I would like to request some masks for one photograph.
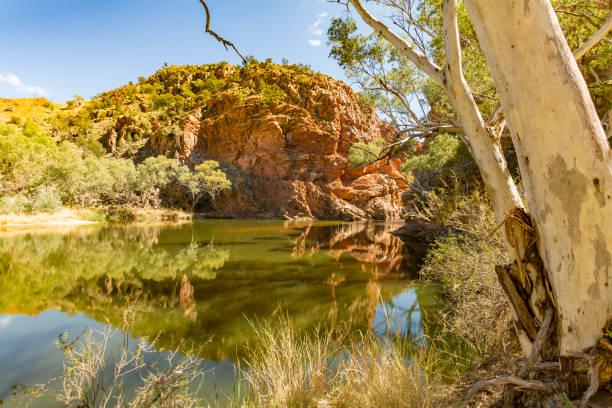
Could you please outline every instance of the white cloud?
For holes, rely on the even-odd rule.
[[[317,37],[322,37],[323,31],[320,27],[324,20],[329,14],[325,12],[317,15],[317,20],[312,24],[308,26],[309,31]],[[321,40],[315,39],[307,40],[311,46],[316,47],[321,46]]]
[[[19,77],[12,73],[0,73],[0,83],[5,83],[14,87],[18,92],[23,93],[31,94],[36,96],[47,97],[48,94],[46,90],[38,86],[26,85],[21,81]]]
[[[4,328],[8,327],[13,319],[13,316],[4,316],[0,318],[0,329],[4,329]]]

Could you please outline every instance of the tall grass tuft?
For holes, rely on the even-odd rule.
[[[406,351],[415,348],[408,344],[409,340],[392,342],[378,338],[370,333],[350,337],[347,331],[335,329],[324,330],[320,329],[308,334],[299,334],[290,320],[283,318],[274,324],[267,322],[256,328],[259,335],[258,342],[246,358],[245,376],[250,388],[247,399],[242,406],[268,408],[328,408],[362,407],[367,408],[423,408],[435,406],[436,390],[440,383],[432,373],[431,369],[434,365],[434,354],[423,347],[416,347],[416,351],[407,356]]]

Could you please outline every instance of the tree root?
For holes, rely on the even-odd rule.
[[[540,329],[537,334],[535,342],[533,343],[532,350],[529,356],[527,361],[519,371],[517,375],[519,377],[523,377],[529,374],[536,363],[544,342],[548,335],[549,330],[554,314],[553,310],[549,309],[546,313],[544,320]]]
[[[481,381],[474,384],[467,393],[461,402],[461,406],[466,406],[475,394],[491,386],[504,384],[509,385],[516,385],[515,389],[520,390],[530,389],[546,393],[552,393],[553,389],[551,385],[540,381],[526,380],[523,377],[529,374],[536,364],[539,355],[545,340],[547,338],[554,315],[554,311],[550,309],[547,311],[542,325],[538,331],[530,355],[525,363],[519,371],[516,376],[506,376],[491,380]]]
[[[533,225],[528,213],[518,208],[509,213],[496,230],[504,226],[507,240],[514,250],[515,261],[509,265],[496,267],[498,279],[513,308],[515,320],[515,327],[528,356],[522,359],[520,367],[515,374],[484,381],[478,381],[470,388],[461,402],[462,406],[466,406],[477,393],[495,385],[504,385],[502,405],[506,407],[523,406],[564,408],[569,401],[575,401],[578,408],[595,407],[591,399],[609,398],[612,393],[612,343],[606,338],[602,338],[597,346],[590,349],[588,353],[581,352],[560,354],[557,324],[558,309],[546,270],[539,254],[537,230]],[[603,329],[604,334],[612,332],[612,318]]]
[[[586,408],[590,400],[595,394],[599,387],[599,369],[597,360],[595,354],[589,353],[570,353],[570,357],[583,360],[587,362],[588,366],[589,387],[587,389],[583,394],[579,404],[577,408]]]
[[[505,376],[494,379],[476,382],[469,390],[461,401],[461,406],[467,406],[476,394],[492,386],[499,385],[510,385],[509,391],[535,391],[542,395],[540,401],[544,406],[555,407],[566,406],[561,404],[558,395],[563,394],[563,377],[546,375],[544,380],[523,378],[531,373],[531,377],[536,376],[540,373],[562,373],[563,364],[558,361],[536,361],[543,343],[552,320],[552,314],[547,313],[544,323],[540,329],[532,352],[519,371],[517,375],[511,376]],[[572,364],[572,370],[569,378],[574,378],[576,374],[586,372],[588,387],[582,394],[578,403],[577,408],[599,407],[590,401],[600,388],[600,364],[610,364],[612,350],[612,346],[607,339],[601,339],[599,348],[595,348],[588,353],[580,352],[574,352],[566,354],[566,359],[571,359],[579,364]]]
[[[549,384],[540,381],[526,380],[517,376],[506,376],[491,380],[481,381],[474,384],[467,393],[461,402],[461,406],[467,406],[475,394],[485,389],[495,385],[503,385],[508,384],[517,386],[516,389],[523,390],[529,389],[549,394],[553,392],[553,387]]]

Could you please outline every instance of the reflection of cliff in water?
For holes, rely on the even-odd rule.
[[[125,309],[130,304],[136,313],[132,335],[159,334],[159,345],[165,348],[175,348],[181,344],[199,349],[201,356],[217,360],[235,356],[252,337],[252,327],[247,319],[258,320],[285,313],[294,319],[298,328],[307,329],[322,323],[331,326],[345,321],[356,329],[367,330],[373,327],[377,306],[382,301],[387,302],[406,288],[400,241],[388,233],[395,225],[386,223],[373,223],[285,225],[281,222],[214,221],[181,226],[160,228],[120,227],[100,228],[66,234],[25,235],[6,237],[0,241],[0,313],[34,314],[51,308],[84,313],[98,321],[120,327]]]
[[[302,234],[298,238],[293,252],[297,255],[302,255],[323,249],[328,250],[329,255],[339,261],[344,254],[350,255],[360,262],[376,267],[378,273],[412,273],[414,269],[410,259],[405,259],[402,255],[403,243],[400,239],[390,234],[399,224],[384,222],[377,223],[367,222],[355,222],[347,224],[340,224],[333,228],[317,225],[304,226]]]

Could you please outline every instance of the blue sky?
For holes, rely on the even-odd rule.
[[[76,94],[89,98],[99,93],[122,85],[141,76],[149,76],[166,62],[170,64],[201,64],[225,61],[237,64],[241,61],[204,32],[204,12],[198,0],[0,0],[0,97],[11,98],[43,95],[55,101],[66,101]],[[243,54],[251,54],[260,59],[271,57],[278,64],[285,57],[291,62],[309,64],[316,70],[340,79],[344,78],[341,70],[328,56],[329,50],[326,44],[326,33],[331,17],[342,15],[345,9],[340,5],[321,0],[207,0],[213,17],[212,29],[235,43]]]

